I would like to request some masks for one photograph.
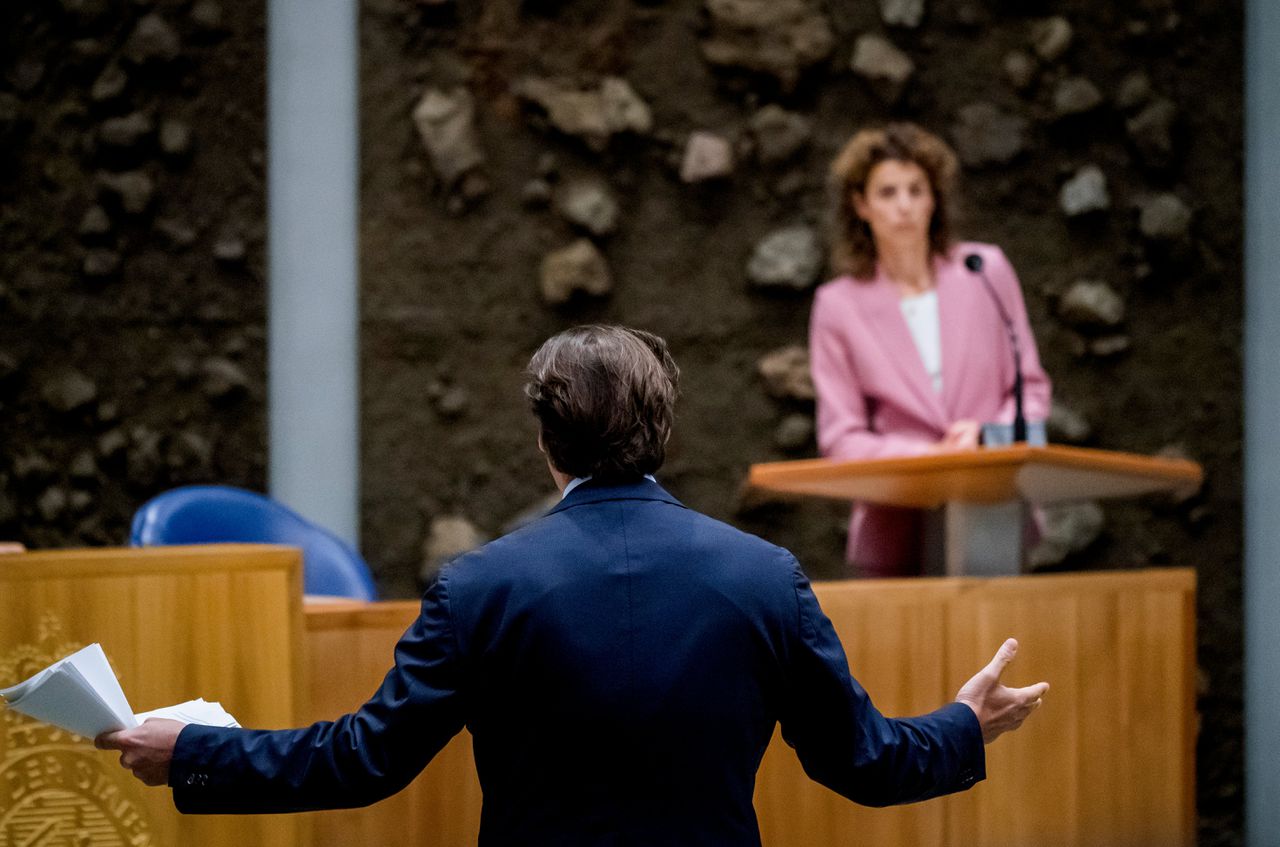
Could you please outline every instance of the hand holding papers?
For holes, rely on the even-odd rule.
[[[239,726],[218,704],[197,700],[135,715],[99,644],[94,643],[40,671],[25,681],[0,691],[0,697],[13,710],[87,738],[94,738],[102,733],[132,728],[149,717],[165,717],[188,723],[198,723],[219,726]]]

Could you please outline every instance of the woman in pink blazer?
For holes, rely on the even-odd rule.
[[[811,369],[817,395],[817,436],[823,456],[858,460],[977,448],[982,423],[1013,421],[1013,355],[1001,315],[978,274],[966,268],[965,259],[976,254],[995,292],[1013,321],[1021,345],[1026,419],[1044,420],[1050,407],[1050,383],[1040,364],[1017,276],[1001,249],[991,245],[951,241],[947,210],[957,160],[943,141],[912,124],[897,124],[856,134],[833,163],[832,174],[838,198],[831,260],[839,276],[819,287],[814,300],[810,328]],[[920,574],[923,512],[858,503],[852,512],[846,557],[854,571],[870,577]]]

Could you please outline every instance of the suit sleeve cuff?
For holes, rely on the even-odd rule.
[[[179,811],[185,813],[198,810],[200,797],[206,794],[210,784],[207,750],[211,736],[215,735],[218,728],[189,724],[181,730],[176,741],[170,765],[168,784],[173,791],[174,802]]]
[[[985,761],[985,745],[983,741],[981,725],[974,710],[969,706],[960,702],[953,702],[942,709],[960,730],[957,734],[959,758],[959,768],[956,774],[956,790],[965,790],[986,778]]]

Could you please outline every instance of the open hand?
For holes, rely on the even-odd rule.
[[[171,760],[178,735],[186,724],[175,720],[159,718],[149,718],[143,724],[131,729],[104,733],[95,738],[95,746],[99,749],[120,751],[120,765],[131,772],[147,786],[159,786],[167,784]]]
[[[1003,733],[1017,729],[1030,714],[1041,705],[1042,698],[1049,688],[1048,682],[1041,682],[1022,688],[1010,688],[1000,683],[1000,676],[1016,655],[1018,642],[1010,637],[1001,646],[989,664],[962,686],[955,700],[970,706],[978,717],[985,744],[989,744]]]

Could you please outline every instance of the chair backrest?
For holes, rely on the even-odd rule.
[[[377,592],[369,568],[358,552],[337,536],[264,495],[230,486],[196,485],[176,488],[156,496],[141,506],[132,520],[130,543],[134,546],[149,546],[228,542],[280,543],[301,547],[304,563],[304,589],[307,594],[349,597],[364,600],[377,600]]]

